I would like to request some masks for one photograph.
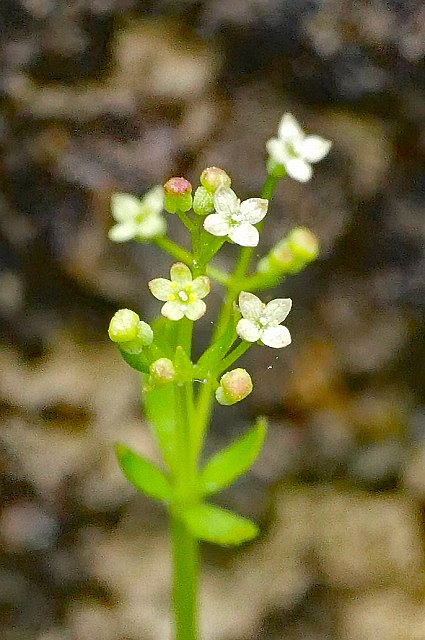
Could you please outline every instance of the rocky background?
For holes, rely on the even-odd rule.
[[[204,546],[203,640],[425,640],[425,394],[423,317],[425,302],[425,9],[421,0],[139,0],[2,0],[0,7],[1,102],[0,125],[0,307],[2,342],[0,353],[0,461],[1,483],[0,542],[0,636],[5,640],[166,640],[170,635],[168,595],[170,572],[165,516],[159,506],[138,495],[121,479],[111,445],[118,438],[155,459],[159,457],[139,410],[137,375],[123,364],[105,336],[109,318],[119,306],[130,306],[148,317],[159,309],[145,288],[149,277],[166,273],[167,263],[154,249],[133,244],[113,246],[105,238],[110,225],[109,196],[115,188],[139,193],[173,175],[184,175],[196,182],[201,168],[214,163],[231,172],[235,188],[242,197],[257,195],[264,178],[263,149],[284,110],[293,111],[308,130],[334,140],[333,151],[306,186],[290,181],[280,182],[263,239],[262,253],[295,224],[309,225],[322,240],[322,259],[275,292],[295,299],[289,323],[294,345],[280,353],[255,347],[245,361],[255,380],[254,394],[238,408],[218,410],[207,449],[213,451],[244,430],[258,412],[269,416],[270,432],[263,454],[250,475],[220,497],[221,502],[257,519],[262,524],[262,539],[238,551]],[[200,343],[208,337],[209,317],[201,327]],[[221,294],[218,287],[210,298],[218,306]]]

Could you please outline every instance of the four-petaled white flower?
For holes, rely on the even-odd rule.
[[[214,195],[214,203],[215,213],[209,215],[205,218],[204,227],[211,234],[217,236],[227,236],[234,242],[242,246],[251,247],[257,246],[259,241],[259,232],[253,225],[261,221],[267,213],[268,205],[268,200],[261,198],[251,198],[241,202],[237,197],[233,190],[225,186],[220,186],[216,191]]]
[[[161,213],[163,209],[164,197],[163,189],[160,185],[150,190],[141,199],[129,194],[123,193],[117,193],[113,195],[111,200],[112,214],[118,224],[114,225],[110,230],[108,235],[111,240],[115,242],[124,242],[133,239],[141,241],[148,240],[154,237],[164,234],[166,229],[166,223]]]
[[[279,324],[285,320],[292,307],[292,300],[288,298],[286,299],[275,299],[265,305],[258,297],[251,293],[242,291],[239,297],[239,307],[243,318],[239,320],[236,330],[240,338],[249,342],[255,342],[259,340],[265,345],[275,348],[281,348],[291,344],[291,336],[289,330],[285,327]]]
[[[156,278],[149,282],[149,287],[152,294],[158,299],[165,302],[161,310],[162,315],[171,320],[177,321],[181,319],[185,316],[191,320],[197,320],[206,312],[206,306],[202,299],[209,293],[210,287],[210,283],[208,277],[204,276],[199,276],[193,280],[190,269],[184,263],[175,263],[170,270],[171,280],[163,278]]]
[[[294,179],[301,182],[307,182],[312,176],[312,170],[311,163],[315,163],[323,159],[328,153],[333,143],[316,135],[305,135],[295,118],[289,113],[285,113],[281,119],[278,130],[278,136],[269,140],[266,145],[267,150],[273,161],[284,166],[288,175]]]

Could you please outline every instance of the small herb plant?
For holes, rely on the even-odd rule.
[[[149,191],[142,199],[122,192],[112,197],[112,214],[116,223],[108,233],[113,242],[135,241],[154,244],[174,259],[169,278],[159,277],[149,282],[150,293],[162,303],[161,316],[150,325],[129,309],[119,309],[110,322],[109,337],[117,346],[124,360],[141,374],[144,410],[164,459],[164,471],[120,442],[116,448],[119,463],[126,478],[142,493],[163,503],[169,512],[174,568],[173,600],[176,640],[193,640],[197,638],[197,594],[199,567],[199,540],[222,545],[237,545],[255,538],[259,529],[252,521],[213,504],[208,500],[250,469],[260,450],[266,433],[265,419],[261,419],[245,434],[204,463],[200,463],[204,444],[215,402],[227,406],[239,402],[251,393],[253,386],[250,374],[244,368],[231,368],[253,344],[278,350],[291,343],[290,331],[282,324],[290,311],[292,302],[289,298],[277,298],[265,303],[253,293],[275,287],[286,276],[300,271],[319,254],[315,235],[305,228],[295,228],[250,270],[251,261],[276,183],[286,175],[303,183],[312,177],[311,165],[327,155],[332,144],[319,136],[305,135],[291,113],[281,118],[277,136],[267,142],[267,176],[260,196],[241,201],[232,189],[230,176],[221,168],[211,167],[203,171],[196,192],[185,178],[175,177]],[[210,344],[195,362],[192,355],[192,337],[194,325],[206,312],[211,281],[224,288],[223,302],[214,326]],[[167,236],[163,210],[179,217],[190,237],[190,250],[177,244]],[[223,271],[213,264],[214,257],[226,241],[241,247],[232,273]]]

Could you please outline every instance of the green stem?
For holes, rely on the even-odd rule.
[[[199,569],[199,543],[190,533],[177,514],[171,514],[171,536],[172,540],[174,573],[173,582],[173,604],[175,615],[175,640],[196,640],[198,636],[197,631],[197,593]]]
[[[152,241],[161,249],[173,257],[188,265],[188,266],[192,266],[193,260],[193,255],[175,243],[166,236],[159,236]]]
[[[244,340],[232,351],[221,361],[218,376],[228,368],[246,352],[253,344]]]
[[[187,214],[188,213],[177,211],[179,212],[175,212],[181,221],[191,234],[193,233],[194,229],[194,224]]]

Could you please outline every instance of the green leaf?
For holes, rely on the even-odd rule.
[[[149,497],[162,501],[170,501],[173,490],[165,473],[152,463],[142,457],[123,444],[117,442],[116,449],[116,453],[119,463],[124,475],[131,484],[137,489]]]
[[[188,508],[182,513],[182,517],[189,531],[198,539],[218,544],[225,546],[236,545],[249,541],[258,535],[258,529],[257,525],[248,519],[244,518],[224,509],[208,504],[201,504],[194,507]]]
[[[185,350],[179,345],[176,349],[174,361],[175,366],[176,370],[176,377],[179,382],[184,382],[191,381],[193,376],[193,365]]]
[[[129,354],[124,351],[120,349],[121,356],[125,361],[128,364],[133,368],[140,372],[149,373],[149,366],[147,362],[146,358],[143,353],[135,354]]]
[[[264,439],[266,431],[266,422],[264,418],[259,418],[254,427],[228,447],[214,455],[207,463],[200,475],[200,481],[201,491],[205,494],[214,494],[230,484],[237,478],[248,470],[260,452]]]
[[[143,401],[144,411],[153,433],[163,454],[165,460],[170,470],[173,471],[173,464],[175,463],[176,441],[175,433],[176,429],[175,414],[175,401],[174,396],[175,390],[173,384],[167,384],[147,391],[143,394]]]
[[[158,317],[152,324],[152,328],[154,332],[154,341],[161,349],[166,357],[173,359],[177,341],[177,336],[176,323],[164,317]]]
[[[234,342],[237,336],[234,323],[230,322],[225,331],[202,355],[199,359],[195,367],[195,372],[198,377],[203,377],[209,373],[209,370],[215,368],[216,363],[222,360]]]

